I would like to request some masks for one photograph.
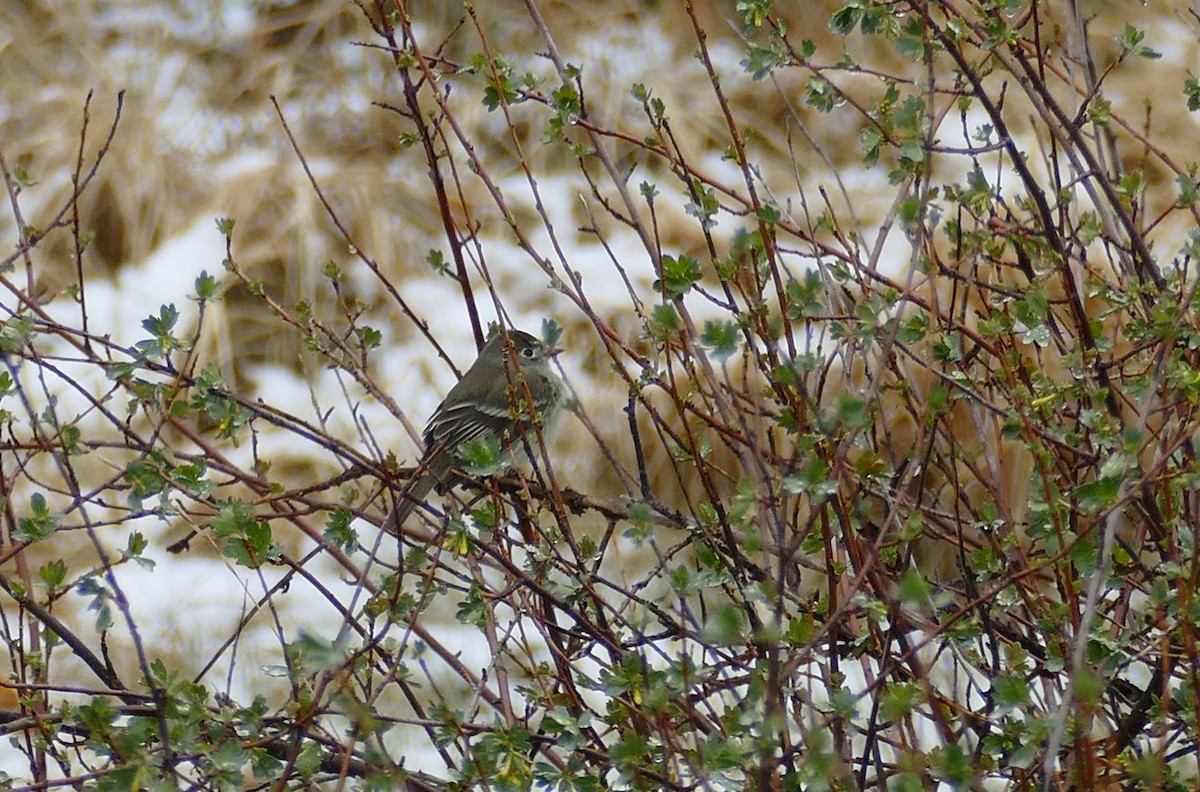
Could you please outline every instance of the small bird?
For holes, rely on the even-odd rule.
[[[560,426],[565,413],[567,391],[564,384],[551,368],[550,360],[562,350],[546,345],[530,334],[517,330],[496,334],[485,344],[477,359],[447,394],[433,414],[423,434],[425,450],[414,478],[403,493],[402,500],[384,522],[383,529],[396,534],[413,509],[420,504],[435,486],[441,489],[449,485],[451,471],[460,463],[459,450],[464,443],[492,437],[498,438],[515,461],[526,457],[526,443],[535,450],[540,436],[546,442]],[[533,402],[532,409],[527,402],[530,396]],[[534,426],[540,420],[540,429]]]

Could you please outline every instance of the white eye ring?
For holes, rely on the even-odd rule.
[[[536,351],[531,347],[527,347],[520,350],[520,355],[526,358],[531,358],[535,357]]]

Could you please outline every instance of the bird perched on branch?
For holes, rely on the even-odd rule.
[[[410,514],[434,488],[445,489],[451,484],[451,472],[461,463],[460,450],[463,444],[492,437],[498,438],[512,462],[525,459],[528,448],[535,453],[540,441],[547,442],[560,425],[566,411],[567,391],[562,381],[552,369],[549,361],[562,350],[545,344],[530,334],[517,330],[498,333],[486,343],[476,360],[449,392],[434,412],[423,434],[425,449],[420,463],[400,502],[384,522],[384,530],[397,533]]]

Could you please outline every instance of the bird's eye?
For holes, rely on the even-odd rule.
[[[532,359],[535,355],[536,352],[534,348],[530,347],[525,347],[520,350],[520,355],[528,359]]]

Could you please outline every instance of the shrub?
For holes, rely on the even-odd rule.
[[[136,180],[137,154],[118,150],[129,119],[123,95],[101,145],[87,104],[71,177],[46,185],[13,158],[0,159],[10,199],[0,380],[4,506],[3,632],[13,661],[6,732],[33,782],[131,788],[323,787],[545,789],[1193,787],[1195,783],[1196,551],[1196,170],[1177,149],[1200,90],[1174,54],[1198,26],[1108,9],[1089,19],[1033,3],[851,2],[790,12],[758,0],[709,7],[542,9],[535,3],[425,12],[404,3],[257,11],[263,61],[298,85],[272,100],[271,140],[288,142],[290,159],[238,174],[189,173],[188,196],[221,183],[220,250],[193,279],[189,303],[148,304],[139,325],[91,312],[113,283],[94,265],[141,251],[90,229],[105,222],[102,192]],[[454,377],[415,348],[464,366],[495,318],[561,342],[576,415],[562,437],[528,467],[463,481],[391,535],[378,529],[414,469],[416,431]],[[376,106],[325,112],[301,78],[325,73]],[[214,613],[173,610],[197,578]],[[153,200],[110,210],[144,222]],[[625,40],[620,55],[588,53],[594,43]]]

